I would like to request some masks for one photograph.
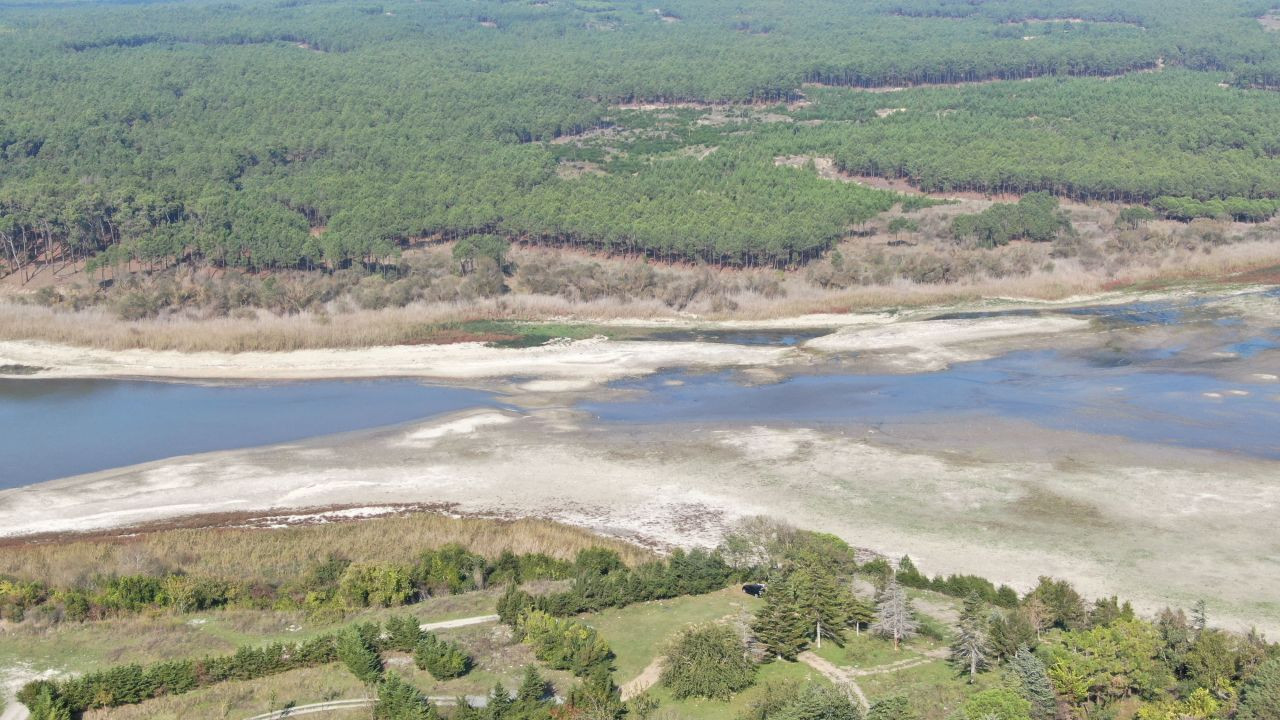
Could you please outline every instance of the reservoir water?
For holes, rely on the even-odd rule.
[[[605,426],[632,424],[808,424],[812,425],[977,422],[987,417],[1023,420],[1047,428],[1129,438],[1138,441],[1280,459],[1280,332],[1273,323],[1248,323],[1203,299],[1055,310],[982,312],[940,316],[934,319],[962,319],[1014,314],[1062,312],[1094,319],[1105,344],[1092,349],[1019,351],[930,373],[877,376],[860,370],[856,355],[810,365],[777,382],[759,384],[732,372],[699,373],[676,369],[611,385],[617,392],[581,400],[575,407]],[[413,421],[467,408],[502,406],[498,396],[478,390],[432,385],[409,379],[241,384],[188,384],[115,380],[0,379],[0,489],[186,454],[258,446]],[[820,334],[818,330],[680,332],[667,339],[792,346]],[[1124,339],[1149,330],[1172,333],[1138,350],[1124,350]],[[1280,319],[1280,292],[1270,290],[1255,294],[1269,315],[1272,302]],[[1249,365],[1250,371],[1229,372],[1235,363]]]
[[[244,384],[194,384],[109,380],[0,379],[0,489],[186,454],[288,442],[310,437],[396,424],[471,407],[498,405],[492,395],[472,389],[436,386],[405,379]]]
[[[604,423],[689,424],[795,423],[837,425],[843,423],[876,424],[939,422],[979,422],[989,416],[1025,420],[1049,428],[1115,436],[1156,443],[1227,451],[1280,460],[1280,383],[1227,382],[1207,373],[1144,367],[1140,360],[1041,352],[1015,352],[985,361],[957,364],[942,372],[903,375],[819,374],[795,376],[776,383],[754,384],[731,372],[703,374],[671,372],[615,384],[615,388],[634,391],[625,399],[581,405]]]

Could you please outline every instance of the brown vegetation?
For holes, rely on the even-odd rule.
[[[479,518],[456,518],[434,513],[418,512],[401,516],[269,529],[213,527],[136,532],[123,531],[111,536],[10,543],[0,555],[0,573],[65,587],[77,585],[97,575],[156,573],[180,568],[187,573],[244,581],[281,582],[297,577],[318,560],[335,553],[356,562],[409,563],[422,551],[455,542],[491,559],[508,549],[515,553],[539,553],[570,560],[583,548],[604,546],[618,551],[625,561],[637,562],[652,558],[649,551],[627,543],[598,536],[586,530],[537,519],[503,520]]]
[[[581,251],[517,246],[510,251],[506,276],[493,265],[460,275],[446,244],[407,251],[398,264],[374,275],[358,271],[261,273],[190,271],[139,272],[100,288],[81,274],[29,294],[7,293],[11,301],[0,304],[0,340],[28,340],[120,350],[138,348],[187,351],[258,351],[502,340],[491,332],[459,326],[470,321],[505,320],[520,321],[573,320],[606,323],[616,319],[680,318],[764,320],[808,314],[967,301],[991,296],[1051,299],[1147,284],[1222,279],[1234,282],[1267,282],[1268,275],[1245,274],[1280,263],[1280,232],[1275,223],[1254,225],[1208,219],[1188,224],[1156,220],[1131,229],[1116,222],[1121,206],[1063,203],[1077,231],[1052,243],[1018,243],[987,249],[952,237],[951,219],[1012,199],[952,194],[951,203],[909,213],[891,213],[846,239],[822,260],[796,271],[722,269],[690,264],[662,264]],[[819,174],[834,180],[861,181],[838,173],[827,158],[777,157],[780,165],[814,165]],[[909,219],[914,229],[892,233],[886,229],[895,218]]]

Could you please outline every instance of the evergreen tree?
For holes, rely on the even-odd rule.
[[[622,717],[625,711],[625,706],[621,699],[619,688],[614,683],[611,674],[605,666],[596,666],[582,683],[570,690],[565,703],[572,717],[581,717],[585,720],[617,720]]]
[[[405,681],[396,673],[388,673],[379,685],[377,702],[373,713],[375,720],[434,720],[439,716],[434,707],[425,700],[415,687]]]
[[[805,645],[808,628],[807,623],[800,613],[800,603],[795,587],[785,580],[772,583],[765,597],[765,604],[757,614],[752,626],[752,631],[758,641],[766,647],[770,656],[793,660]]]
[[[526,665],[524,676],[517,692],[517,702],[528,704],[541,703],[547,694],[547,682],[538,671],[535,665]]]
[[[387,636],[387,647],[401,652],[413,652],[423,635],[418,619],[410,615],[391,616],[384,622]]]
[[[1238,716],[1239,720],[1280,720],[1280,658],[1273,658],[1259,666],[1242,686],[1240,709]]]
[[[909,701],[905,696],[897,695],[878,700],[872,703],[866,716],[866,720],[917,720],[917,714],[911,709]]]
[[[382,675],[382,664],[378,652],[371,643],[356,630],[352,629],[339,634],[337,645],[337,656],[360,681],[371,686],[378,683]]]
[[[489,720],[504,720],[514,705],[514,701],[510,694],[499,680],[494,686],[488,696],[488,701],[485,709]]]
[[[1056,696],[1043,662],[1027,647],[1023,647],[1009,661],[1009,671],[1016,680],[1020,694],[1031,704],[1031,713],[1033,720],[1051,720],[1056,716],[1057,706]]]
[[[1207,615],[1207,605],[1204,599],[1198,599],[1194,605],[1191,613],[1193,630],[1197,633],[1203,632],[1206,628],[1208,624]]]
[[[747,656],[746,649],[737,633],[727,625],[713,624],[691,628],[683,631],[667,650],[660,682],[678,699],[697,697],[727,700],[735,693],[751,685],[755,680],[756,666]]]
[[[950,659],[953,665],[969,675],[969,683],[973,683],[977,673],[987,667],[991,652],[981,598],[972,593],[965,600],[957,625],[957,636],[950,649]]]
[[[852,599],[851,594],[834,576],[816,566],[798,568],[788,579],[796,600],[798,617],[806,629],[806,635],[815,644],[820,646],[822,638],[828,638],[839,644],[843,642],[843,631],[850,622],[849,612]]]
[[[51,688],[46,685],[41,690],[36,699],[29,708],[30,720],[72,720],[72,714],[66,703],[60,698],[55,696]]]
[[[990,645],[995,658],[1003,660],[1013,657],[1022,647],[1033,647],[1038,644],[1037,630],[1025,608],[1017,607],[1009,610],[997,610],[992,612],[987,622]]]
[[[920,626],[915,617],[912,605],[904,589],[896,580],[891,577],[877,598],[876,620],[871,624],[871,631],[878,635],[892,639],[896,651],[899,647],[900,643],[914,636]]]

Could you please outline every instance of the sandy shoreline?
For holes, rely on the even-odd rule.
[[[801,317],[793,321],[792,327],[831,327],[833,332],[793,347],[746,345],[713,342],[588,339],[556,341],[534,348],[504,349],[473,342],[442,345],[383,346],[360,349],[323,349],[240,353],[97,349],[18,340],[0,341],[0,365],[38,369],[16,378],[145,378],[179,380],[287,380],[392,377],[418,377],[449,381],[522,378],[522,389],[532,392],[579,390],[620,378],[647,374],[668,367],[776,367],[796,363],[815,353],[893,352],[896,358],[886,365],[902,372],[935,371],[955,362],[991,357],[991,342],[1087,330],[1087,319],[1059,317],[984,318],[930,321],[926,312],[900,318],[887,314]],[[768,323],[721,323],[697,327],[731,329],[784,327]]]

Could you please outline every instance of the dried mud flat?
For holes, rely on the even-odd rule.
[[[1280,631],[1280,612],[1269,599],[1280,595],[1280,543],[1272,524],[1280,505],[1275,462],[1148,446],[991,420],[980,427],[899,427],[889,436],[875,428],[734,427],[712,428],[602,428],[570,410],[550,409],[517,413],[473,410],[435,422],[281,446],[178,458],[0,493],[0,526],[10,535],[78,531],[159,521],[175,516],[216,512],[257,527],[316,521],[317,512],[291,512],[285,509],[355,505],[335,518],[428,503],[445,512],[474,515],[545,517],[656,545],[711,545],[739,517],[767,513],[894,556],[908,552],[929,572],[973,572],[1025,588],[1041,573],[1070,578],[1091,595],[1121,594],[1148,610],[1215,597],[1215,617],[1228,624]],[[451,425],[465,430],[432,432]]]

